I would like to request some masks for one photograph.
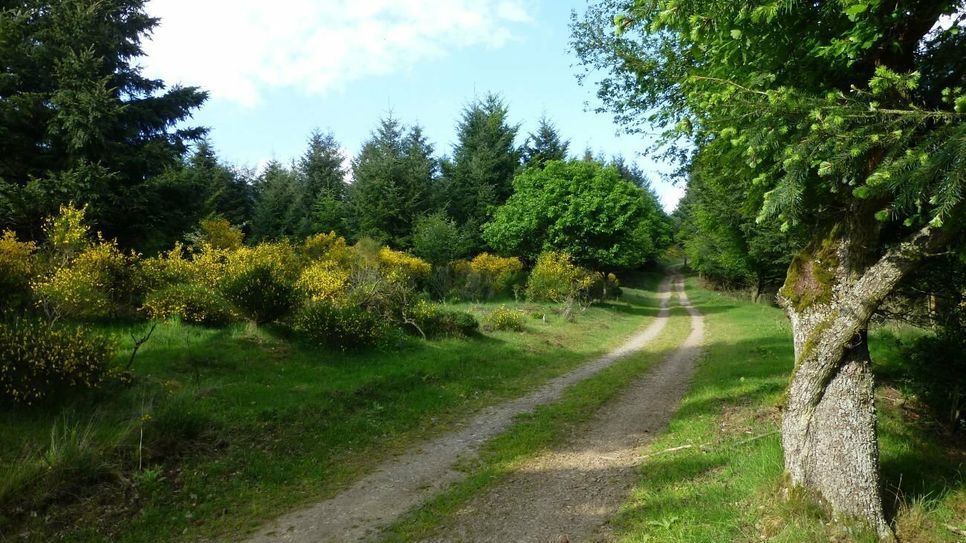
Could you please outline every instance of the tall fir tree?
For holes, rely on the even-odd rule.
[[[146,13],[144,0],[25,0],[0,4],[0,228],[15,228],[30,238],[38,236],[41,218],[69,200],[90,205],[88,215],[107,236],[118,237],[124,245],[138,245],[157,235],[148,219],[166,211],[178,212],[159,199],[161,195],[148,187],[148,181],[176,165],[188,143],[202,136],[205,130],[182,124],[205,100],[207,94],[195,87],[166,87],[163,81],[143,77],[138,59],[143,55],[142,41],[159,23]]]
[[[279,239],[296,236],[299,223],[292,213],[296,208],[298,186],[295,173],[274,159],[266,167],[265,171],[259,176],[255,186],[256,192],[256,197],[251,224],[252,239],[259,241]]]
[[[412,228],[416,218],[429,209],[430,190],[437,167],[436,161],[433,157],[433,147],[428,142],[419,127],[407,129],[397,120],[391,116],[382,120],[353,163],[353,180],[349,194],[352,226],[356,237],[369,237],[400,248],[408,248],[411,243]]]
[[[556,127],[545,115],[539,121],[536,132],[530,133],[521,150],[522,160],[525,167],[542,167],[546,162],[554,160],[566,161],[570,141],[562,139]]]
[[[521,153],[514,144],[519,127],[509,123],[507,106],[497,95],[489,94],[467,106],[457,127],[457,142],[454,147],[452,159],[444,162],[442,192],[445,209],[466,231],[467,238],[475,250],[484,246],[479,228],[490,219],[495,208],[505,202],[513,192],[512,181],[520,166]]]
[[[307,149],[298,162],[296,169],[298,176],[297,198],[292,214],[298,220],[297,232],[301,237],[322,231],[336,231],[345,234],[345,202],[347,187],[343,165],[344,158],[339,145],[331,133],[323,133],[317,130],[310,135]]]

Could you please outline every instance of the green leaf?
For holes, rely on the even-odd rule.
[[[889,220],[891,215],[889,209],[884,209],[875,213],[875,219],[881,222],[885,222]]]
[[[852,193],[855,198],[862,199],[867,199],[871,194],[871,189],[867,186],[859,186],[854,189]]]
[[[742,31],[739,29],[732,29],[730,32],[731,37],[736,40],[741,38],[742,36]]]
[[[861,14],[867,11],[869,7],[869,5],[865,3],[857,3],[845,9],[845,13],[849,18],[849,19],[854,21]]]

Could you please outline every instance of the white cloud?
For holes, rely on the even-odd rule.
[[[214,95],[250,106],[256,104],[264,88],[288,87],[318,94],[365,76],[391,73],[426,59],[441,57],[455,49],[476,46],[499,47],[511,38],[515,26],[531,21],[523,0],[239,0],[229,2],[205,0],[149,0],[148,13],[162,19],[151,41],[144,43],[147,56],[143,61],[146,74],[173,83],[202,86]]]

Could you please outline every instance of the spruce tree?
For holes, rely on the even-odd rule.
[[[540,119],[536,132],[530,133],[521,151],[524,167],[540,167],[550,160],[566,160],[570,141],[561,138],[554,124],[544,116]]]
[[[274,160],[267,165],[265,170],[258,178],[255,188],[257,193],[251,224],[252,237],[255,241],[280,239],[297,235],[298,222],[292,213],[296,209],[297,195],[297,182],[295,173],[278,162]]]
[[[356,237],[367,237],[402,248],[408,248],[411,242],[412,227],[416,218],[429,209],[429,193],[437,167],[436,161],[432,156],[433,148],[427,141],[420,127],[408,129],[391,116],[382,120],[353,163],[353,182],[349,194],[353,229]]]
[[[514,144],[519,127],[509,123],[507,105],[495,94],[489,94],[467,106],[457,127],[457,142],[454,147],[452,159],[444,163],[443,195],[446,211],[464,228],[473,250],[484,247],[479,229],[492,215],[495,208],[507,200],[512,193],[512,180],[520,165],[520,152]]]
[[[0,212],[0,228],[14,227],[30,237],[38,235],[41,218],[68,200],[87,204],[96,228],[128,245],[137,245],[156,234],[149,219],[175,209],[156,198],[160,195],[147,187],[149,181],[177,164],[188,143],[203,135],[204,129],[182,125],[204,101],[207,94],[195,87],[166,87],[163,81],[144,77],[141,72],[142,41],[159,22],[146,13],[143,0],[25,0],[0,4]]]
[[[347,187],[343,165],[343,156],[338,143],[330,132],[325,134],[316,130],[310,136],[307,149],[297,164],[298,183],[296,203],[292,213],[298,222],[297,229],[298,235],[305,236],[322,231],[335,230],[344,233],[345,202]]]

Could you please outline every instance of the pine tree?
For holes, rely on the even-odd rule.
[[[566,160],[569,146],[569,140],[562,140],[554,124],[545,117],[541,117],[536,132],[530,133],[521,151],[523,163],[525,167],[535,166],[540,167],[547,162],[553,160]]]
[[[345,201],[347,189],[343,164],[344,159],[338,143],[331,133],[324,134],[316,130],[310,136],[307,149],[297,164],[298,181],[296,202],[292,214],[298,220],[297,233],[303,237],[321,231],[337,230],[344,233]]]
[[[195,87],[165,87],[164,82],[143,77],[138,59],[143,54],[142,41],[159,22],[146,13],[143,0],[28,0],[0,5],[0,181],[0,194],[5,205],[0,210],[0,228],[13,227],[32,237],[38,234],[40,218],[68,200],[89,204],[89,215],[97,229],[127,245],[137,245],[156,234],[148,219],[168,211],[178,212],[156,199],[158,195],[146,183],[177,164],[189,142],[202,136],[205,130],[181,125],[205,100],[207,94]]]
[[[417,217],[430,208],[430,191],[437,168],[437,163],[433,156],[433,149],[418,126],[408,129],[391,116],[381,120],[380,125],[365,144],[353,165],[353,183],[350,190],[351,219],[356,237],[367,237],[402,248],[409,248],[413,225]]]
[[[445,162],[443,170],[444,180],[442,188],[447,212],[463,227],[474,250],[483,247],[479,229],[492,215],[495,208],[505,202],[512,192],[512,180],[520,165],[520,153],[514,142],[519,126],[509,124],[507,107],[498,96],[490,94],[482,99],[475,101],[466,107],[457,128],[458,142],[454,147],[452,160]]]
[[[257,241],[264,240],[274,240],[293,236],[297,234],[298,222],[293,215],[293,211],[296,207],[298,186],[295,173],[278,162],[274,160],[267,165],[265,170],[259,177],[256,183],[256,199],[251,224],[252,238]]]

